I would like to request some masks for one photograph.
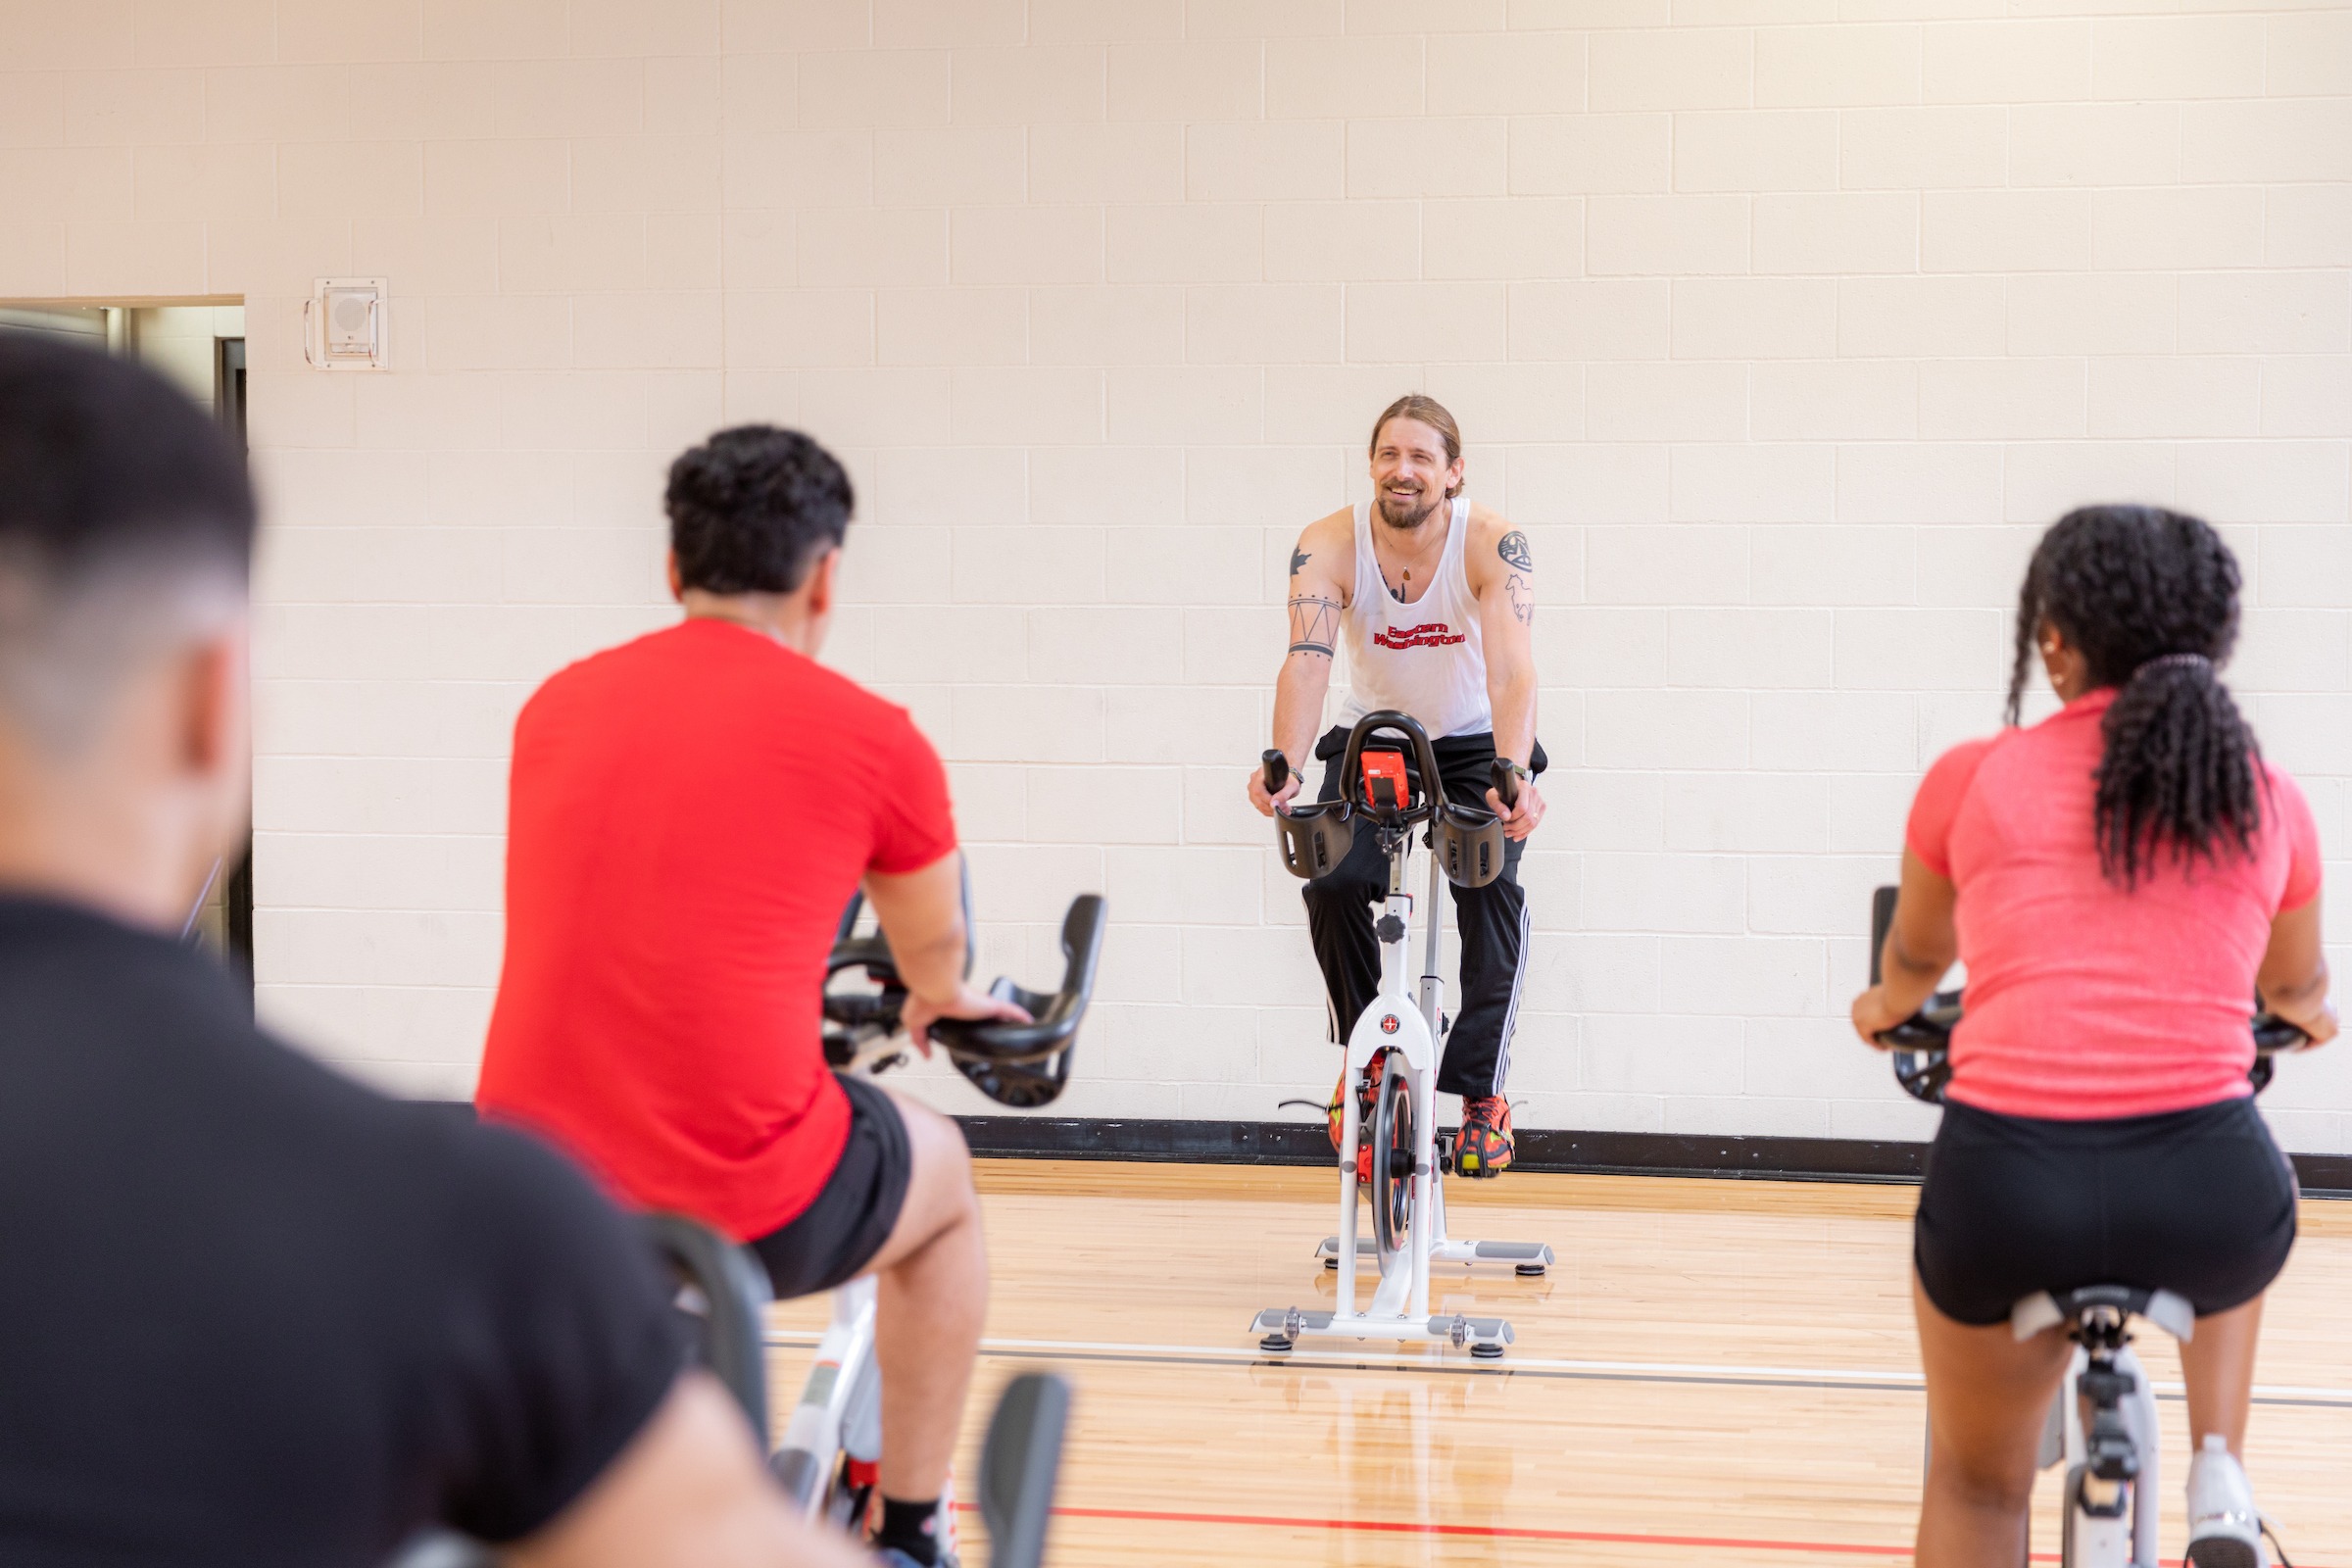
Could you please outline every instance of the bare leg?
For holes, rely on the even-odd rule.
[[[2263,1301],[2261,1295],[2233,1309],[2197,1318],[2193,1338],[2179,1347],[2188,1400],[2192,1453],[2200,1448],[2207,1434],[2221,1433],[2232,1453],[2240,1458],[2249,1410]]]
[[[883,1379],[883,1446],[879,1481],[884,1496],[911,1501],[940,1496],[947,1482],[986,1309],[990,1282],[979,1207],[963,1135],[951,1119],[895,1094],[911,1145],[912,1174],[899,1220],[873,1262],[877,1283],[876,1352]]]
[[[1982,1328],[1957,1323],[1936,1308],[1914,1278],[1914,1298],[1927,1385],[1931,1437],[1930,1462],[1916,1544],[1916,1568],[2016,1568],[2026,1556],[2028,1518],[2041,1426],[2072,1348],[2055,1329],[2018,1344],[2006,1323]]]

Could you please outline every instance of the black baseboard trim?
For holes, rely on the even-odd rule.
[[[1823,1138],[1654,1134],[1529,1128],[1516,1133],[1515,1169],[1534,1172],[1663,1176],[1905,1185],[1921,1181],[1925,1143]],[[1327,1166],[1335,1162],[1321,1122],[1258,1122],[1181,1119],[1068,1118],[980,1115],[956,1117],[975,1157],[1143,1162]],[[2298,1153],[2289,1155],[2305,1198],[2352,1199],[2352,1155]],[[451,1113],[472,1114],[466,1102],[426,1102]]]
[[[1915,1185],[1922,1178],[1925,1143],[1824,1138],[1653,1134],[1529,1128],[1517,1132],[1514,1168],[1523,1171]],[[1328,1136],[1320,1123],[1001,1116],[956,1117],[975,1156],[1311,1166],[1333,1164]],[[2352,1156],[2299,1153],[2291,1156],[2306,1197],[2352,1198]]]
[[[1925,1144],[1832,1139],[1642,1134],[1529,1128],[1516,1134],[1514,1169],[1539,1172],[1732,1177],[1855,1182],[1901,1183],[1919,1181]],[[956,1118],[975,1156],[1321,1166],[1334,1163],[1323,1123],[973,1116]]]

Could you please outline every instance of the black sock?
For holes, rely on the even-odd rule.
[[[940,1544],[936,1535],[939,1498],[907,1501],[886,1496],[882,1498],[881,1518],[872,1543],[878,1548],[896,1548],[926,1568],[934,1568],[939,1561]]]

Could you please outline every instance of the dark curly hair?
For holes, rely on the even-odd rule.
[[[2234,557],[2215,530],[2197,517],[2148,506],[2095,506],[2071,512],[2043,534],[2021,588],[2006,717],[2016,725],[2037,635],[2046,622],[2084,657],[2090,688],[2121,688],[2103,719],[2103,754],[2095,774],[2095,831],[2102,872],[2128,890],[2155,868],[2161,854],[2182,863],[2249,854],[2261,818],[2256,739],[2218,674],[2235,645],[2241,576]]]
[[[843,542],[855,503],[852,485],[840,464],[820,445],[803,433],[760,423],[724,429],[678,457],[669,469],[664,500],[681,585],[719,594],[760,593],[788,594],[799,588],[814,559]]]

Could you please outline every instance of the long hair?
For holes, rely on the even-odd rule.
[[[2181,863],[2249,855],[2261,819],[2257,742],[2218,673],[2232,652],[2238,626],[2240,575],[2234,557],[2211,525],[2193,516],[2148,506],[2096,506],[2070,512],[2044,534],[2032,559],[2020,596],[2006,718],[2016,725],[2037,635],[2047,623],[2084,656],[2090,688],[2120,688],[2103,718],[2103,754],[2095,773],[2095,832],[2102,873],[2129,890],[2166,858]]]
[[[1462,441],[1458,425],[1449,412],[1436,400],[1420,393],[1410,393],[1398,398],[1384,410],[1376,420],[1368,445],[1368,456],[1377,452],[1381,433],[1387,423],[1397,418],[1409,418],[1430,426],[1439,432],[1449,464],[1459,459],[1462,451]],[[1453,500],[1459,493],[1463,485],[1458,483],[1445,492],[1446,500]]]

